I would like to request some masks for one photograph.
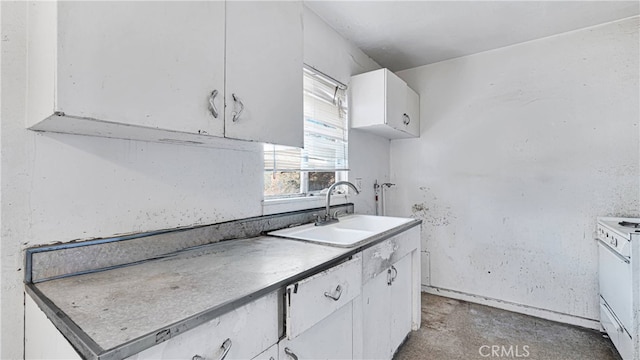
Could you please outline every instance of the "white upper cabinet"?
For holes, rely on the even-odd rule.
[[[225,2],[89,2],[63,2],[32,5],[31,14],[40,14],[29,26],[40,30],[48,26],[49,33],[37,38],[30,37],[35,52],[46,46],[52,51],[43,58],[30,58],[30,75],[40,76],[35,79],[30,78],[30,91],[49,94],[37,97],[30,97],[30,101],[46,100],[35,105],[41,110],[27,124],[33,129],[68,132],[64,125],[75,121],[94,122],[96,131],[105,122],[174,131],[224,136],[224,115],[214,116],[208,108],[208,98],[215,89],[219,94],[213,104],[220,110],[224,110],[224,92]],[[49,63],[55,65],[51,72],[38,71]],[[89,132],[93,129],[78,125]],[[42,86],[52,82],[53,87]],[[60,117],[71,118],[67,122]]]
[[[301,2],[259,2],[231,1],[226,3],[227,11],[226,37],[227,35],[226,72],[227,80],[226,97],[227,101],[225,135],[232,138],[303,147],[303,66],[302,7]]]
[[[380,69],[375,71],[353,76],[350,85],[350,115],[351,127],[366,130],[389,139],[419,137],[420,133],[419,125],[420,121],[419,114],[419,96],[401,79],[387,69]]]
[[[92,2],[38,2],[30,5],[29,18],[29,59],[29,114],[27,127],[36,130],[155,141],[207,143],[215,136],[302,146],[302,31],[300,2],[243,3],[238,5],[221,1],[189,2]],[[236,121],[229,114],[234,111],[233,92],[244,102],[245,108]],[[272,124],[288,131],[268,132],[265,124]],[[287,117],[273,108],[290,110]]]

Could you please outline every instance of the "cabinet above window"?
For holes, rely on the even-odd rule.
[[[350,115],[351,127],[367,131],[391,139],[420,137],[419,95],[413,90],[401,79],[387,69],[380,69],[375,71],[353,76],[350,85]]]
[[[303,142],[302,105],[302,5],[300,1],[286,2],[236,2],[208,1],[204,2],[36,2],[29,7],[29,110],[27,128],[34,130],[152,141],[203,144],[216,143],[220,137],[301,147]]]

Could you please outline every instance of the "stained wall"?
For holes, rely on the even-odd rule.
[[[421,135],[419,139],[391,141],[391,181],[398,185],[389,191],[388,208],[391,214],[422,218],[423,288],[438,293],[596,328],[598,316],[598,267],[595,228],[597,216],[640,216],[639,122],[640,118],[638,16],[619,21],[404,71],[398,73],[420,95]]]

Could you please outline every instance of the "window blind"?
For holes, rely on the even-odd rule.
[[[341,86],[311,69],[305,68],[303,73],[304,109],[304,149],[270,144],[264,144],[264,161],[265,171],[282,172],[300,171],[327,172],[342,170],[348,170],[348,126],[347,117],[348,111],[345,86]]]

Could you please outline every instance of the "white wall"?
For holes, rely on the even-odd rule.
[[[23,223],[20,211],[15,215],[8,216],[14,206],[28,202],[27,194],[9,191],[7,185],[10,175],[16,182],[28,180],[20,163],[24,158],[23,154],[26,148],[10,136],[10,131],[7,127],[9,123],[24,121],[25,103],[26,61],[26,44],[24,18],[26,3],[14,3],[0,2],[0,40],[1,46],[0,83],[1,105],[0,134],[2,138],[0,152],[0,165],[2,169],[0,182],[2,198],[0,210],[1,221],[0,240],[0,272],[0,358],[22,359],[23,300],[22,277],[22,242],[24,238],[22,229],[17,229],[16,224]]]
[[[430,254],[422,284],[455,291],[447,294],[482,301],[485,296],[491,305],[503,306],[506,301],[515,310],[530,311],[517,305],[544,310],[542,316],[592,326],[577,319],[567,319],[557,313],[598,320],[597,250],[595,240],[595,216],[639,216],[640,184],[639,156],[638,17],[404,71],[399,73],[421,96],[421,137],[415,140],[393,141],[391,145],[391,181],[398,185],[389,192],[389,212],[423,219],[422,247]]]
[[[304,62],[346,84],[350,82],[350,76],[379,69],[379,65],[357,48],[343,38],[312,11],[305,7],[304,18]],[[356,178],[362,178],[362,190],[360,194],[349,198],[355,205],[356,213],[375,214],[375,206],[373,185],[376,179],[386,181],[389,176],[389,140],[357,130],[350,130],[349,135],[349,161],[350,171],[347,178],[354,183]]]
[[[352,129],[349,134],[349,142],[350,146],[349,151],[349,157],[350,165],[349,180],[356,183],[356,177],[361,179],[362,187],[359,195],[349,198],[355,205],[356,212],[366,214],[376,214],[376,209],[374,185],[376,180],[381,184],[389,181],[390,147],[390,140],[356,129]]]
[[[328,26],[321,18],[305,6],[304,11],[304,63],[348,85],[351,76],[381,68],[378,64]],[[354,203],[356,212],[370,214],[375,214],[375,205],[373,185],[376,179],[380,182],[388,181],[389,175],[389,140],[358,130],[349,130],[349,168],[348,179],[354,183],[356,178],[362,178],[362,190],[358,196],[349,195],[347,200]],[[268,205],[264,212],[284,211],[282,204]],[[305,205],[312,204],[323,207],[324,197],[314,200],[309,198]],[[300,208],[287,204],[290,209]]]
[[[2,79],[3,74],[2,67],[3,60],[6,47],[1,40],[5,35],[4,27],[3,26],[6,22],[3,18],[2,6],[0,6],[0,119],[2,119],[3,113],[3,101],[1,95],[3,91],[4,83]],[[0,314],[2,313],[3,306],[3,302],[1,294],[3,287],[3,277],[1,275],[4,271],[1,259],[3,258],[2,233],[2,219],[3,205],[0,205]],[[0,125],[0,186],[1,188],[2,170],[1,162],[2,156],[2,128]],[[3,317],[0,315],[0,334],[2,330]],[[0,204],[4,204],[2,197],[2,192],[0,189]],[[0,355],[1,357],[3,345],[0,338]]]
[[[26,58],[26,11],[28,4],[24,2],[1,2],[2,76],[1,128],[1,189],[2,199],[0,252],[2,261],[0,308],[1,331],[0,358],[23,358],[23,249],[35,245],[70,240],[218,222],[262,214],[262,153],[260,144],[250,151],[205,148],[58,134],[41,134],[25,130]],[[347,82],[348,75],[375,69],[378,65],[339,36],[311,12],[305,11],[305,60],[325,72]],[[352,138],[350,159],[354,176],[388,177],[388,142],[362,134],[355,134]],[[371,194],[371,198],[355,197],[356,210],[372,208],[373,198]],[[320,49],[334,48],[339,55],[324,56]],[[367,170],[370,164],[377,164],[374,170]],[[360,147],[373,150],[362,151]]]

